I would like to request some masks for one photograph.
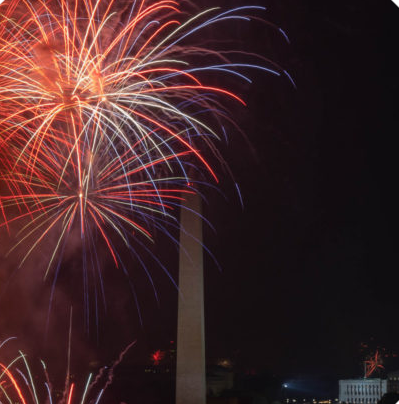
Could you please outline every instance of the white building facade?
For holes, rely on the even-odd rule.
[[[339,400],[341,403],[354,404],[376,404],[387,391],[387,380],[378,378],[369,378],[365,379],[355,379],[339,380]]]
[[[389,373],[387,378],[388,380],[388,392],[397,393],[399,393],[399,371],[395,371],[397,372],[393,372]]]

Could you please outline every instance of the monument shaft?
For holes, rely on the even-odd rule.
[[[205,347],[204,330],[203,267],[202,228],[201,209],[201,200],[199,195],[188,195],[181,209],[180,251],[179,260],[179,290],[178,313],[177,352],[176,387],[176,404],[206,404]]]

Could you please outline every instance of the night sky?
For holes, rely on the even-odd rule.
[[[250,42],[255,50],[284,66],[294,77],[298,90],[293,89],[287,80],[255,74],[254,83],[245,94],[249,109],[239,115],[239,123],[247,135],[252,147],[238,134],[233,135],[229,146],[224,152],[240,186],[244,201],[243,211],[228,177],[221,186],[229,201],[212,193],[205,213],[218,232],[207,231],[205,242],[215,254],[222,269],[221,274],[209,258],[206,268],[206,327],[208,356],[210,360],[223,356],[231,357],[244,368],[262,369],[285,377],[301,374],[323,374],[327,377],[359,376],[361,372],[359,347],[361,342],[373,340],[393,352],[398,352],[396,264],[397,260],[394,247],[395,175],[394,163],[395,91],[399,86],[394,51],[398,38],[397,21],[399,10],[390,2],[347,2],[338,6],[336,2],[300,1],[266,1],[268,20],[287,31],[291,41],[290,46],[272,29],[266,31],[262,23],[234,33],[246,50],[246,38],[253,38]]]
[[[207,269],[207,330],[210,355],[224,350],[228,356],[235,348],[240,361],[281,374],[325,374],[332,377],[360,375],[358,348],[361,341],[374,340],[398,352],[396,226],[394,220],[397,203],[395,195],[396,161],[394,142],[397,117],[398,64],[395,55],[398,37],[399,10],[389,1],[266,1],[270,13],[268,18],[286,31],[291,39],[291,46],[267,32],[257,46],[286,68],[295,79],[298,89],[294,91],[284,80],[260,79],[263,86],[254,85],[249,94],[249,107],[243,125],[256,152],[254,156],[243,147],[239,153],[232,145],[230,160],[244,196],[245,208],[242,213],[232,200],[227,211],[221,199],[216,212],[213,206],[208,208],[218,231],[217,239],[211,239],[209,243],[220,259],[224,272],[220,275],[211,269]]]
[[[222,194],[211,190],[206,191],[205,215],[216,229],[205,228],[205,243],[215,256],[222,270],[207,256],[205,260],[205,292],[207,356],[209,364],[221,357],[230,357],[239,368],[274,373],[282,378],[303,374],[320,374],[334,378],[360,375],[359,343],[372,339],[399,354],[396,224],[396,163],[397,93],[399,86],[397,54],[399,9],[390,1],[267,0],[255,3],[268,7],[264,18],[282,28],[290,38],[290,45],[276,29],[259,21],[225,31],[240,50],[250,50],[269,58],[291,73],[298,89],[294,89],[287,78],[251,72],[252,86],[237,84],[238,92],[249,103],[245,111],[232,103],[232,114],[248,138],[231,128],[228,144],[221,149],[240,187],[244,203],[242,208],[232,179],[220,170]],[[139,324],[132,295],[119,292],[119,284],[126,281],[114,271],[109,284],[109,306],[98,327],[99,335],[82,336],[75,342],[77,361],[110,360],[130,341],[138,339],[127,360],[133,366],[145,363],[151,350],[165,347],[176,338],[176,291],[164,274],[155,277],[161,304],[156,304],[144,275],[135,275],[135,283],[140,285],[138,295],[142,305],[143,325]],[[43,343],[42,335],[49,295],[30,285],[11,285],[1,299],[0,337],[13,334],[30,339],[38,354],[47,358],[65,350],[69,307],[60,297],[49,340]],[[159,243],[166,243],[157,253],[167,264],[173,275],[177,275],[177,254],[160,236]],[[66,277],[61,279],[60,296],[67,296],[76,285]],[[80,323],[79,303],[74,303],[75,322]],[[76,265],[70,256],[64,266],[72,271]],[[216,3],[228,5],[247,3],[223,0]],[[208,6],[209,2],[201,0],[198,6]],[[35,317],[38,307],[43,311]]]

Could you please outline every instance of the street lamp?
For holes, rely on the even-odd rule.
[[[287,402],[285,401],[287,401],[287,397],[286,392],[288,388],[288,384],[287,383],[283,383],[282,386],[281,391],[282,389],[282,395],[283,401]]]

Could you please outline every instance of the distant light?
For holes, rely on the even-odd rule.
[[[284,383],[283,386],[284,388],[288,388],[288,384]]]

